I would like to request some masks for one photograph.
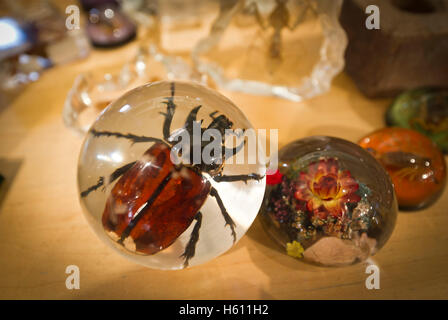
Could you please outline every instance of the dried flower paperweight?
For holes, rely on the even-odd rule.
[[[368,135],[360,140],[359,144],[374,155],[377,160],[385,167],[392,179],[400,209],[405,210],[421,209],[430,205],[438,199],[443,191],[446,181],[446,164],[442,153],[430,139],[416,131],[408,129],[395,127],[378,130]]]
[[[444,153],[448,153],[448,89],[434,88],[421,88],[418,89],[406,91],[396,97],[386,113],[386,121],[389,126],[396,126],[416,130],[432,139]]]
[[[342,139],[324,136],[315,136],[291,142],[279,151],[279,168],[276,173],[267,176],[267,187],[260,218],[266,230],[284,249],[288,255],[310,263],[325,266],[344,266],[363,261],[378,251],[386,243],[394,228],[397,211],[397,205],[392,184],[388,175],[379,163],[366,151],[357,145]]]
[[[96,234],[108,245],[132,261],[156,269],[177,269],[198,265],[216,257],[232,247],[244,234],[255,218],[261,205],[265,189],[265,166],[258,162],[240,161],[230,161],[236,156],[249,153],[239,132],[253,128],[242,112],[229,100],[218,93],[200,85],[183,82],[168,82],[162,81],[142,86],[128,92],[113,102],[104,110],[88,132],[81,150],[78,167],[78,184],[81,204],[86,218]]]
[[[273,95],[297,101],[325,93],[330,87],[333,77],[341,71],[344,65],[344,52],[348,41],[344,31],[339,24],[338,19],[342,0],[248,0],[226,1],[222,0],[217,17],[210,28],[209,35],[197,43],[193,50],[192,56],[198,70],[210,76],[220,88],[262,95]]]

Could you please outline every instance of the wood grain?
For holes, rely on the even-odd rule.
[[[267,236],[257,220],[243,239],[224,255],[201,266],[179,271],[161,271],[148,269],[128,261],[111,250],[93,234],[82,214],[77,194],[76,181],[77,160],[82,140],[63,125],[61,115],[64,99],[77,74],[95,67],[103,67],[129,59],[136,49],[131,45],[118,50],[93,52],[89,59],[47,71],[39,81],[30,85],[8,105],[0,108],[0,157],[3,171],[15,168],[15,175],[0,206],[0,298],[67,299],[116,298],[133,299],[327,299],[354,298],[368,299],[423,298],[448,298],[448,191],[446,190],[439,201],[428,209],[411,213],[400,213],[391,239],[373,259],[381,271],[380,290],[366,290],[365,263],[343,268],[323,268],[306,265],[287,256]],[[256,128],[279,128],[280,147],[295,139],[317,134],[332,135],[355,141],[372,130],[383,126],[383,113],[390,100],[369,100],[363,97],[344,73],[336,78],[329,93],[302,103],[295,103],[274,98],[223,92],[241,108]],[[81,275],[81,290],[67,290],[65,286],[65,268],[73,264],[79,266]]]

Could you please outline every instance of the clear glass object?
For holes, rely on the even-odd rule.
[[[347,43],[346,35],[338,21],[342,0],[251,0],[226,1],[222,0],[219,14],[210,29],[209,35],[197,43],[192,54],[196,69],[210,76],[220,88],[262,95],[272,95],[296,101],[313,97],[329,90],[333,77],[341,71],[344,65],[344,53]]]
[[[207,35],[210,27],[214,20],[219,9],[219,0],[165,0],[159,1],[158,8],[158,22],[160,30],[159,41],[160,50],[171,55],[181,56],[188,58],[194,46],[199,40]]]
[[[223,121],[221,114],[233,123],[232,128],[246,129],[253,128],[242,112],[230,101],[218,93],[200,85],[183,82],[168,82],[162,81],[142,86],[130,91],[113,102],[104,110],[88,132],[80,153],[78,167],[78,183],[81,204],[87,221],[99,238],[126,258],[148,267],[162,269],[176,269],[201,264],[225,252],[244,235],[256,216],[261,205],[265,189],[264,165],[225,160],[221,174],[225,176],[257,174],[259,178],[246,181],[216,181],[219,170],[198,169],[186,164],[174,168],[168,155],[172,142],[167,142],[165,132],[181,132],[187,123],[186,119],[197,106],[202,105],[195,111],[197,120],[203,128]],[[195,241],[193,256],[186,262],[185,252],[191,252],[190,242]],[[168,114],[172,114],[172,122],[167,124]],[[228,216],[223,211],[219,203],[218,196]],[[197,212],[201,212],[202,217],[200,223]],[[169,107],[172,102],[175,106],[174,111]],[[232,220],[234,224],[234,236],[232,230]],[[245,159],[248,151],[244,148]]]
[[[385,244],[392,232],[396,221],[397,205],[392,184],[388,175],[379,163],[366,151],[357,145],[341,139],[323,136],[316,136],[295,141],[282,148],[279,153],[279,170],[274,174],[267,177],[267,189],[260,216],[263,225],[269,234],[282,246],[288,255],[310,263],[326,266],[343,266],[363,261],[375,253]]]
[[[67,95],[64,105],[62,115],[63,121],[66,126],[83,137],[98,115],[109,103],[128,91],[149,82],[163,80],[188,80],[200,83],[207,83],[207,78],[199,74],[187,63],[180,57],[163,54],[154,44],[146,45],[141,45],[138,49],[134,57],[124,64],[111,65],[106,68],[97,68],[91,71],[79,74],[75,79],[73,84]]]
[[[62,116],[65,125],[83,136],[87,131],[100,112],[112,101],[119,97],[127,91],[151,81],[161,79],[152,74],[149,69],[154,65],[150,63],[150,56],[149,51],[143,48],[139,48],[135,56],[129,61],[125,63],[101,69],[96,69],[89,72],[79,74],[76,78],[72,87],[68,93],[64,104]]]

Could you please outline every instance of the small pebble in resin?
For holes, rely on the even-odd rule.
[[[446,167],[444,158],[442,153],[430,139],[416,131],[403,128],[393,127],[381,129],[370,134],[360,140],[359,144],[371,153],[385,168],[388,172],[393,182],[399,206],[403,210],[411,210],[420,209],[428,206],[435,202],[441,194],[444,188],[446,179]]]
[[[323,136],[316,136],[295,141],[282,148],[279,153],[279,169],[273,174],[267,176],[267,188],[261,212],[261,221],[266,230],[284,249],[288,255],[310,263],[326,266],[343,266],[363,261],[378,251],[388,239],[395,225],[397,206],[392,184],[388,175],[382,166],[366,151],[357,145],[341,139]]]
[[[448,153],[448,89],[428,88],[422,88],[404,92],[397,97],[391,105],[386,114],[386,121],[389,126],[396,126],[416,130],[432,139],[444,153]]]

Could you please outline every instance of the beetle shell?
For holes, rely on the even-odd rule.
[[[209,194],[211,187],[210,182],[189,167],[182,166],[176,169],[170,158],[170,148],[162,143],[156,143],[145,152],[142,159],[138,161],[117,181],[108,198],[102,218],[102,222],[105,229],[111,237],[122,242],[126,249],[142,254],[154,254],[171,245],[190,225],[194,219],[195,215],[203,205]]]

